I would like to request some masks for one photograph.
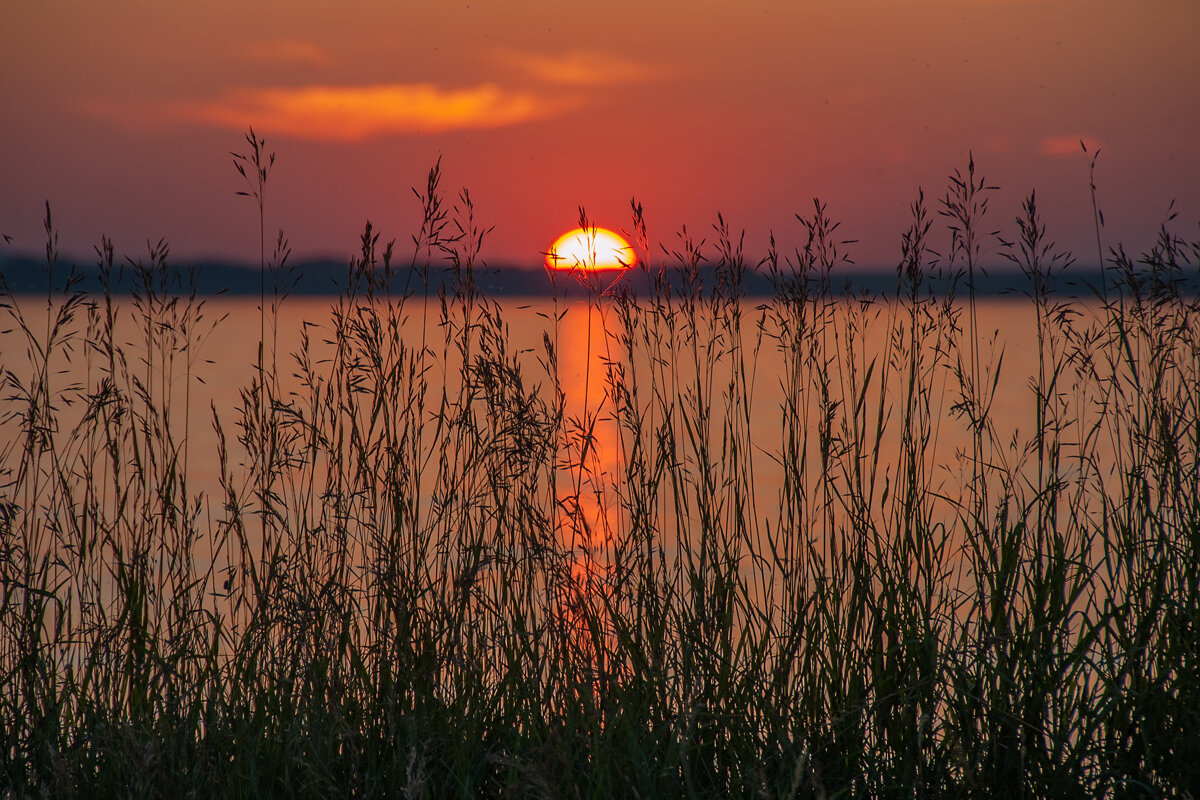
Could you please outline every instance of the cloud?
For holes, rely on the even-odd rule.
[[[472,87],[448,90],[432,84],[389,84],[358,86],[310,86],[294,88],[241,88],[228,90],[219,100],[177,104],[170,110],[173,117],[241,130],[251,124],[264,132],[302,139],[333,141],[357,141],[388,134],[427,134],[458,130],[504,127],[559,114],[569,106],[568,102],[527,92],[509,90],[487,83]]]
[[[548,83],[577,87],[597,87],[659,79],[666,76],[668,69],[596,50],[582,50],[555,55],[510,51],[499,54],[499,58],[535,78]]]
[[[1062,156],[1085,156],[1083,145],[1087,147],[1087,153],[1093,154],[1103,145],[1098,138],[1090,135],[1072,133],[1045,137],[1039,141],[1039,150],[1043,155]]]

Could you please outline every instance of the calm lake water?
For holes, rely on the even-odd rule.
[[[613,401],[607,379],[610,362],[624,363],[627,381],[643,390],[640,403],[694,403],[696,391],[707,392],[711,415],[708,437],[719,438],[733,360],[728,354],[731,340],[727,322],[700,321],[697,337],[682,331],[688,321],[681,316],[667,333],[643,324],[635,334],[633,352],[618,339],[622,323],[612,302],[555,301],[544,298],[504,298],[497,306],[511,362],[521,370],[523,382],[552,402],[556,384],[561,390],[568,431],[586,427],[593,433],[588,454],[605,481],[619,482],[622,448],[629,445],[613,415]],[[177,441],[184,441],[189,488],[207,502],[220,495],[214,414],[220,419],[229,442],[235,442],[242,395],[255,376],[260,336],[266,332],[265,359],[277,375],[283,394],[306,395],[305,381],[299,377],[297,355],[308,347],[308,359],[318,373],[336,351],[334,325],[336,299],[304,297],[283,301],[275,321],[261,319],[256,298],[206,299],[199,319],[161,324],[151,332],[194,339],[185,351],[172,355],[153,348],[146,365],[146,330],[132,301],[117,301],[117,341],[125,347],[130,370],[161,399],[170,396],[171,426]],[[815,386],[797,387],[789,376],[789,344],[778,338],[780,323],[760,300],[744,300],[741,305],[741,351],[736,360],[744,372],[748,415],[757,515],[769,518],[784,481],[781,446],[785,400],[799,391],[811,405]],[[1027,299],[989,299],[977,303],[980,363],[996,382],[990,417],[997,441],[1029,440],[1036,407],[1031,382],[1039,367],[1034,307]],[[845,406],[855,401],[853,383],[875,369],[863,402],[875,409],[883,405],[883,423],[891,424],[890,398],[900,386],[880,388],[880,380],[897,380],[884,366],[897,353],[893,327],[904,308],[885,301],[868,307],[839,301],[829,309],[822,336],[832,390]],[[934,388],[931,413],[937,427],[929,458],[950,490],[961,478],[961,457],[972,441],[964,419],[951,411],[957,400],[953,356],[924,375]],[[410,302],[402,324],[403,340],[411,347],[427,346],[434,355],[427,391],[437,394],[462,382],[462,363],[455,350],[461,334],[439,322],[440,308]],[[81,313],[76,320],[71,358],[56,358],[49,383],[61,415],[60,436],[78,419],[81,392],[95,391],[105,358],[83,344],[89,335]],[[33,375],[29,348],[17,330],[0,336],[0,364],[22,384]],[[43,305],[31,299],[23,308],[38,339],[45,339]],[[879,442],[879,463],[894,466],[898,439],[886,432]],[[705,357],[705,331],[723,340],[717,354]],[[20,407],[19,393],[10,386],[3,402],[7,412]],[[16,418],[4,422],[4,438],[13,442]],[[557,354],[557,371],[547,365],[547,341]],[[965,335],[968,322],[965,313],[958,319]],[[230,461],[237,462],[236,446],[230,446]]]
[[[77,423],[110,369],[96,317],[78,313],[68,348],[60,346],[48,372],[56,455],[40,460],[44,475],[57,470],[72,486],[45,500],[49,480],[24,480],[22,496],[10,489],[27,440],[19,434],[46,329],[44,303],[21,307],[36,344],[14,327],[0,335],[0,366],[7,375],[0,406],[0,500],[35,512],[51,532],[64,513],[96,516],[120,536],[181,536],[156,495],[172,470],[186,474],[188,544],[156,543],[163,572],[179,556],[202,578],[223,614],[221,583],[268,556],[254,447],[246,447],[246,421],[257,421],[251,394],[260,352],[282,408],[292,408],[326,439],[318,453],[290,441],[292,463],[279,472],[274,528],[289,548],[325,547],[332,528],[348,543],[356,581],[367,579],[380,552],[397,536],[431,537],[444,575],[476,574],[479,546],[461,544],[464,532],[536,530],[565,563],[579,597],[600,598],[617,552],[653,538],[663,558],[678,565],[712,542],[733,548],[752,603],[772,608],[806,553],[836,554],[850,538],[877,537],[884,545],[904,527],[902,486],[915,469],[921,530],[945,536],[951,570],[970,563],[969,509],[982,463],[987,474],[981,515],[990,519],[999,497],[1021,508],[1041,487],[1035,391],[1040,354],[1063,361],[1052,402],[1061,418],[1059,481],[1079,480],[1080,514],[1095,515],[1116,471],[1109,453],[1129,446],[1120,430],[1092,438],[1081,457],[1082,432],[1105,413],[1089,379],[1064,360],[1101,311],[1095,303],[1078,304],[1074,335],[1046,322],[1041,350],[1034,304],[1020,299],[982,299],[975,309],[976,348],[970,346],[971,317],[964,306],[922,307],[916,315],[917,386],[908,385],[913,318],[905,304],[839,300],[800,307],[750,299],[718,309],[702,305],[622,309],[615,302],[507,298],[466,312],[410,302],[405,309],[325,298],[288,299],[275,317],[260,315],[256,299],[207,299],[201,308],[160,307],[151,323],[129,299],[116,304],[115,356],[125,427],[116,454]],[[979,454],[963,408],[962,385],[977,373],[987,395],[987,448]],[[388,349],[401,374],[383,397],[369,388],[378,365],[366,340],[378,333],[386,340],[389,317],[398,331]],[[905,399],[915,391],[918,444],[915,466],[903,456]],[[110,460],[122,459],[127,496],[112,498]],[[349,411],[330,412],[329,398],[358,391]],[[421,440],[406,461],[388,449],[415,437]],[[529,421],[550,418],[542,439],[526,437]],[[418,465],[414,476],[388,474],[397,464]],[[154,450],[164,430],[179,449]],[[141,468],[151,476],[142,484],[128,478]],[[509,486],[508,463],[524,471]],[[380,431],[380,419],[406,430]]]

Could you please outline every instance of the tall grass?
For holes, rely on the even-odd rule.
[[[1192,796],[1198,783],[1200,707],[1195,638],[1200,627],[1200,361],[1196,300],[1181,287],[1200,250],[1164,228],[1154,248],[1136,263],[1118,247],[1106,258],[1104,297],[1074,301],[1061,291],[1071,259],[1048,240],[1032,193],[1021,209],[1012,242],[989,235],[988,187],[970,163],[933,210],[918,193],[902,243],[894,296],[862,297],[838,286],[849,244],[821,202],[799,217],[801,244],[749,264],[742,239],[721,216],[703,239],[686,230],[658,246],[636,201],[630,228],[648,294],[583,273],[586,302],[552,301],[540,349],[517,351],[502,307],[477,289],[485,236],[467,192],[447,201],[436,165],[417,196],[422,212],[407,265],[369,222],[326,324],[305,323],[296,352],[281,358],[274,332],[287,291],[287,240],[280,234],[254,373],[231,420],[191,402],[213,320],[161,243],[130,264],[138,283],[132,304],[80,294],[60,266],[47,210],[47,300],[3,294],[12,329],[2,360],[6,443],[0,462],[0,786],[5,796],[386,796],[659,797]],[[991,247],[1027,275],[1038,350],[1033,375],[1009,374],[1001,337],[980,330],[974,279]],[[220,466],[219,493],[198,493],[188,479],[200,418],[211,417]],[[234,160],[264,218],[266,144],[250,134],[251,154]],[[577,316],[586,315],[584,386],[567,382],[563,346]],[[1027,415],[1014,426],[993,410],[1001,386],[1025,393]],[[741,290],[749,269],[770,275],[776,292],[755,308]],[[119,269],[107,240],[96,251],[104,277]],[[122,324],[142,331],[136,343],[122,343]]]

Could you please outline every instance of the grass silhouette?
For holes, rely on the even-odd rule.
[[[138,288],[129,304],[79,292],[59,261],[48,207],[45,305],[5,290],[1,305],[26,353],[8,347],[1,360],[3,424],[16,433],[0,452],[0,788],[4,796],[802,797],[1187,796],[1198,786],[1200,695],[1195,639],[1200,628],[1200,359],[1196,299],[1180,288],[1200,249],[1164,230],[1142,260],[1109,251],[1101,296],[1075,301],[1058,292],[1072,259],[1050,244],[1031,193],[1009,242],[986,235],[988,186],[970,162],[933,209],[917,194],[890,297],[849,295],[836,288],[847,245],[822,203],[802,217],[803,243],[749,265],[741,239],[719,215],[706,240],[686,231],[657,247],[635,200],[629,233],[650,291],[638,296],[589,272],[589,307],[606,321],[586,346],[599,356],[580,403],[562,381],[563,308],[555,300],[539,352],[515,350],[502,307],[476,285],[485,235],[466,192],[447,202],[436,165],[417,195],[423,214],[406,271],[369,223],[327,326],[304,326],[296,353],[278,354],[277,324],[288,286],[286,238],[263,264],[262,338],[234,419],[191,405],[205,339],[218,324],[161,242],[130,264]],[[1036,374],[1006,374],[1002,342],[980,331],[974,285],[986,239],[1027,275],[1036,324]],[[198,418],[214,425],[221,496],[200,496],[188,481]],[[251,153],[234,159],[262,213],[270,155],[251,131]],[[993,410],[999,385],[1026,385],[1028,429],[1013,429]],[[754,308],[739,288],[748,271],[770,275],[776,293]],[[765,408],[755,392],[758,372],[778,373],[782,402]],[[119,269],[107,239],[96,250],[102,276]],[[142,334],[128,345],[115,332],[123,311]],[[945,255],[932,249],[942,218],[951,238]],[[778,488],[761,482],[769,461],[782,477]]]

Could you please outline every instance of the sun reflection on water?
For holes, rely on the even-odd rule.
[[[564,622],[576,635],[576,645],[595,656],[606,635],[594,626],[603,617],[604,597],[608,583],[613,543],[619,532],[620,438],[609,389],[608,368],[613,337],[611,312],[602,302],[570,306],[558,329],[559,377],[564,407],[563,444],[557,469],[558,478],[556,526],[561,544],[571,559]]]

